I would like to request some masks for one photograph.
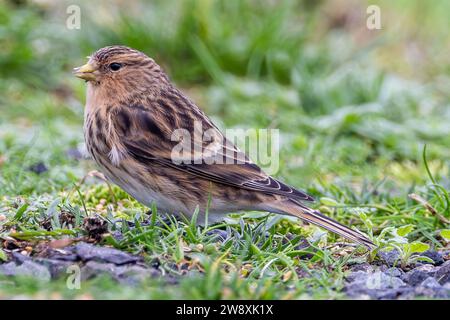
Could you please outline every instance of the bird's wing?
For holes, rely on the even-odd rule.
[[[299,200],[314,201],[312,197],[277,180],[268,175],[257,165],[253,163],[233,144],[229,142],[207,117],[202,113],[197,116],[191,112],[187,115],[180,115],[175,119],[165,119],[162,113],[141,107],[124,107],[113,117],[114,127],[118,128],[124,148],[134,159],[146,165],[157,163],[221,184],[272,194],[276,194]],[[187,145],[177,140],[178,135],[173,136],[174,127],[178,122],[184,122],[184,128],[192,128],[189,132],[191,138]],[[176,152],[182,146],[191,146],[187,153]],[[192,125],[192,120],[198,121],[201,125]],[[183,129],[178,133],[183,135]],[[202,112],[197,108],[195,112]],[[190,116],[190,120],[185,119]]]

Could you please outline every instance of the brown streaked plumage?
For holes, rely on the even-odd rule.
[[[88,63],[74,71],[77,76],[88,81],[84,131],[87,148],[107,178],[118,185],[143,204],[148,205],[155,201],[158,209],[167,213],[190,216],[198,205],[202,216],[208,206],[209,218],[213,220],[221,220],[226,213],[245,210],[256,210],[296,216],[308,222],[318,225],[349,239],[370,246],[374,245],[364,235],[341,224],[306,206],[302,201],[312,201],[312,197],[269,176],[226,139],[206,115],[169,81],[168,77],[153,60],[137,50],[122,46],[113,46],[100,49],[91,56]],[[197,161],[189,163],[180,163],[173,160],[172,153],[179,141],[172,141],[171,137],[175,129],[185,129],[192,135],[194,151],[188,155]],[[201,141],[202,134],[196,134],[200,130],[209,132],[210,141]],[[223,164],[213,163],[217,155],[225,159]],[[204,158],[195,152],[197,146]]]

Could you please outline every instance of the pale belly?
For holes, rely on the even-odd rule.
[[[190,220],[196,209],[195,206],[193,208],[188,206],[183,202],[174,197],[170,197],[163,192],[155,190],[148,185],[143,184],[131,175],[125,172],[121,171],[120,175],[113,175],[105,168],[100,165],[102,171],[109,181],[117,185],[139,202],[150,208],[155,204],[159,214],[168,215],[175,215],[179,217],[184,217]],[[227,213],[240,211],[241,209],[231,207],[222,201],[211,199],[211,206],[208,211],[208,223],[213,223],[222,221],[226,217]],[[197,221],[199,225],[204,225],[205,219],[205,208],[199,208],[198,217]]]

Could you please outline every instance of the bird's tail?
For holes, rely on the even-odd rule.
[[[355,230],[351,229],[324,215],[318,211],[307,207],[304,205],[294,200],[291,200],[284,202],[280,205],[277,205],[277,209],[280,210],[280,208],[283,212],[297,217],[308,222],[326,229],[352,241],[354,241],[362,244],[369,248],[373,248],[376,246],[366,236],[359,232]]]

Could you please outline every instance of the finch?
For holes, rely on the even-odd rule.
[[[373,243],[362,234],[339,223],[303,203],[314,199],[304,192],[291,187],[268,175],[225,137],[202,110],[171,83],[168,77],[157,63],[142,52],[123,46],[108,46],[100,49],[90,56],[88,63],[74,70],[74,75],[87,81],[87,91],[84,121],[84,136],[88,151],[106,177],[144,205],[151,206],[154,202],[159,212],[189,217],[197,210],[201,222],[208,211],[208,219],[214,222],[222,220],[227,213],[252,210],[295,216],[307,222],[320,226],[348,239],[372,248]],[[181,140],[186,148],[180,157],[174,150],[180,147]],[[204,139],[200,131],[207,132],[209,139]],[[174,133],[178,133],[179,140],[174,139]]]

